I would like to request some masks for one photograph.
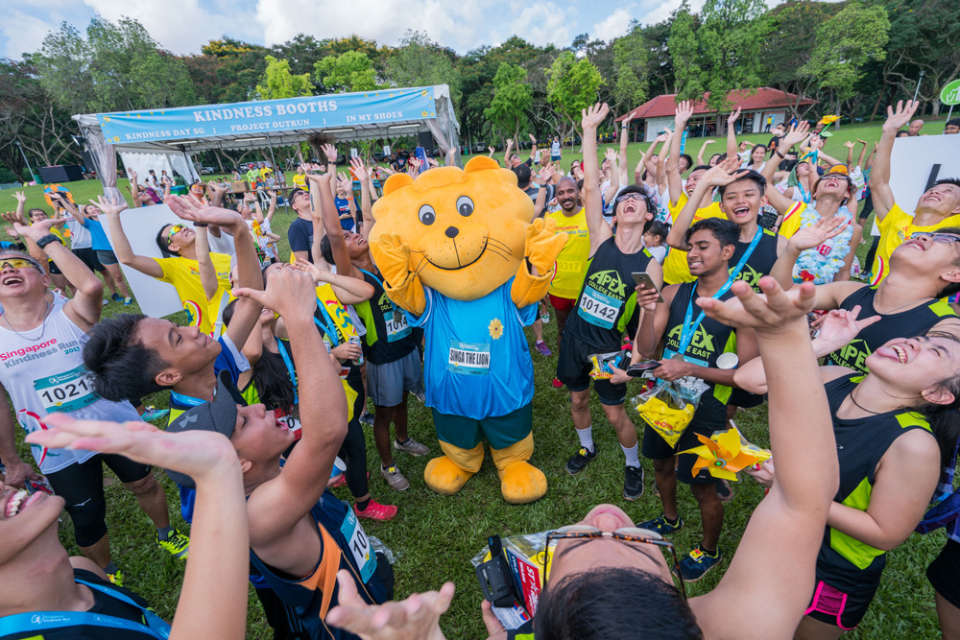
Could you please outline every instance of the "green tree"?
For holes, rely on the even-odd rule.
[[[201,55],[187,56],[183,59],[201,100],[206,103],[242,102],[256,97],[256,87],[266,68],[266,56],[270,51],[258,45],[230,39],[212,40],[202,47]]]
[[[445,84],[449,85],[452,99],[455,108],[459,106],[462,95],[460,75],[454,63],[457,55],[451,50],[445,49],[429,39],[425,33],[409,30],[401,42],[401,46],[391,52],[385,64],[385,73],[394,86],[405,87]]]
[[[702,70],[700,66],[700,58],[696,32],[696,18],[691,12],[687,0],[683,0],[682,4],[675,13],[669,33],[668,47],[675,74],[675,84],[672,91],[678,94],[677,99],[691,99],[698,98],[703,95],[705,88],[702,83]]]
[[[522,129],[528,120],[527,111],[531,108],[533,100],[530,88],[526,83],[527,73],[522,67],[505,62],[500,64],[493,81],[494,91],[493,97],[489,105],[484,111],[485,117],[494,124],[497,129],[518,139]]]
[[[563,136],[568,136],[579,129],[582,110],[597,100],[597,92],[604,81],[599,71],[587,57],[577,59],[571,51],[564,51],[557,56],[547,73],[548,77],[547,92],[548,99],[554,110],[567,125]]]
[[[309,73],[295,75],[290,72],[289,63],[285,60],[279,60],[268,54],[265,59],[267,64],[262,78],[256,87],[257,96],[261,99],[278,99],[312,95],[313,89]]]
[[[365,53],[357,51],[348,51],[338,55],[329,55],[314,64],[314,76],[316,81],[329,91],[361,91],[372,90],[378,87],[376,72],[371,61]]]
[[[770,29],[769,20],[765,17],[766,5],[764,0],[707,0],[700,13],[701,25],[697,32],[701,55],[703,74],[700,81],[709,93],[707,101],[708,106],[718,111],[728,108],[727,93],[739,89],[752,89],[760,86],[761,54],[764,41]]]
[[[612,93],[613,99],[613,107],[617,113],[625,113],[647,100],[647,48],[642,33],[638,30],[634,30],[630,33],[613,41],[613,56],[614,84]]]
[[[852,1],[833,17],[819,26],[816,32],[816,44],[808,62],[801,67],[800,72],[805,75],[818,78],[819,86],[832,94],[837,114],[841,112],[842,103],[853,95],[864,65],[870,60],[883,60],[886,54],[884,47],[888,40],[890,25],[885,8],[879,5],[867,6],[856,1]]]

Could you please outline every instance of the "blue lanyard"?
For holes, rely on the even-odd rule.
[[[281,340],[277,339],[277,344],[279,352],[288,372],[288,375],[292,384],[294,393],[294,405],[298,404],[298,384],[294,366],[288,353]]]
[[[185,395],[171,390],[170,395],[170,400],[174,401],[182,406],[191,407],[199,406],[207,403],[206,400]]]
[[[693,303],[695,297],[698,281],[692,289],[685,313],[682,330],[677,353],[683,357],[698,327],[705,317],[705,313],[702,309],[696,319],[691,323],[693,312]],[[730,272],[727,280],[724,284],[711,298],[718,299],[727,293],[737,278],[758,244],[763,232],[763,228],[758,228],[753,239],[739,261]]]

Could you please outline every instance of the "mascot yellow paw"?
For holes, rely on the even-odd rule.
[[[516,461],[508,464],[500,471],[501,481],[501,489],[503,497],[508,503],[517,504],[523,504],[533,502],[544,496],[547,490],[547,481],[543,472],[525,461]]]
[[[445,495],[455,495],[474,474],[463,469],[446,456],[442,456],[430,460],[426,466],[424,473],[424,479],[427,486],[438,493]]]

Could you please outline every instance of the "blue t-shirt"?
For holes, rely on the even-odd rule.
[[[335,205],[338,211],[338,216],[350,216],[349,200],[343,198],[335,197]],[[353,231],[355,224],[355,222],[352,216],[348,217],[341,217],[340,220],[341,225],[344,230]]]
[[[83,226],[90,232],[92,241],[91,248],[96,251],[112,251],[112,247],[106,234],[99,220],[88,218],[83,222]]]
[[[312,251],[313,235],[314,234],[312,221],[297,217],[290,225],[287,232],[289,245],[291,252],[303,251],[307,253],[308,261],[313,261]]]
[[[424,368],[426,405],[442,413],[481,419],[506,415],[530,403],[534,392],[533,367],[523,327],[533,323],[537,316],[537,304],[518,309],[511,299],[512,279],[482,298],[470,301],[455,300],[425,286],[426,304],[423,315],[417,316],[405,312],[411,325],[423,327],[425,334]]]

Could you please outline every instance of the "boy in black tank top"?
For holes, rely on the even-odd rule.
[[[676,453],[699,445],[697,434],[708,436],[726,427],[726,406],[732,391],[735,361],[750,359],[757,354],[755,339],[751,330],[739,331],[703,315],[696,303],[697,297],[713,297],[724,300],[732,296],[729,289],[737,277],[729,272],[729,262],[734,254],[738,228],[729,221],[714,218],[699,221],[688,232],[688,263],[691,273],[699,277],[694,282],[668,286],[663,292],[665,303],[657,306],[656,313],[644,318],[644,325],[639,332],[642,353],[653,354],[660,339],[664,341],[663,361],[652,374],[666,381],[695,376],[707,383],[693,417],[680,439],[672,446],[648,426],[644,429],[643,454],[653,460],[657,484],[663,508],[663,515],[637,525],[667,535],[683,525],[677,507],[676,492],[678,480],[689,484],[700,508],[703,527],[703,540],[680,563],[679,570],[684,580],[696,581],[719,562],[721,556],[718,546],[723,517],[723,506],[717,493],[716,479],[702,469],[695,477],[691,471],[697,456]],[[735,360],[733,365],[718,365],[718,359],[723,353],[726,360]]]
[[[949,332],[960,336],[960,319],[945,298],[960,290],[960,228],[943,228],[934,233],[916,233],[893,252],[889,262],[889,274],[877,287],[848,280],[816,286],[815,308],[821,310],[839,309],[858,310],[860,317],[880,316],[879,321],[865,328],[854,340],[830,353],[830,363],[867,373],[866,360],[879,347],[893,338],[926,334],[932,330]],[[817,246],[839,231],[824,220],[816,225],[799,230],[789,241],[772,274],[785,289],[792,286],[792,269],[799,253],[805,249]]]
[[[142,464],[160,466],[191,477],[197,488],[190,551],[175,620],[178,630],[188,629],[198,637],[240,640],[245,637],[249,543],[241,466],[230,442],[218,433],[173,434],[151,428],[145,430],[143,422],[122,423],[73,419],[64,413],[51,413],[44,419],[50,429],[29,434],[26,441],[33,445],[54,448],[79,448],[123,456]],[[69,557],[58,539],[58,520],[66,503],[61,497],[38,492],[28,496],[27,492],[0,483],[0,637],[11,640],[94,638],[108,640],[155,640],[170,637],[171,625],[162,620],[135,594],[111,584],[103,570],[86,557]]]
[[[620,191],[614,203],[615,231],[603,220],[596,143],[597,128],[608,115],[607,104],[598,104],[582,112],[584,172],[583,199],[590,239],[590,261],[586,276],[574,309],[570,315],[562,335],[558,360],[557,377],[570,390],[572,419],[580,444],[578,451],[567,461],[566,470],[572,475],[581,472],[596,455],[592,432],[589,402],[592,357],[619,358],[624,330],[637,311],[637,287],[631,274],[645,271],[658,290],[662,284],[662,273],[659,263],[651,258],[643,243],[643,227],[652,218],[655,207],[639,186],[629,186]],[[626,384],[611,384],[610,379],[596,379],[594,384],[606,417],[616,431],[626,461],[623,497],[628,500],[637,500],[643,493],[643,471],[639,459],[636,428],[624,409]]]
[[[709,170],[701,177],[687,203],[678,215],[667,239],[671,247],[686,250],[686,237],[698,205],[715,187],[720,197],[720,208],[739,229],[735,250],[728,265],[731,271],[747,256],[737,274],[737,279],[747,281],[754,290],[759,292],[758,282],[762,275],[769,275],[786,240],[776,234],[759,226],[758,217],[763,201],[766,179],[760,174],[751,170],[738,170],[738,158],[732,158],[723,161]]]

